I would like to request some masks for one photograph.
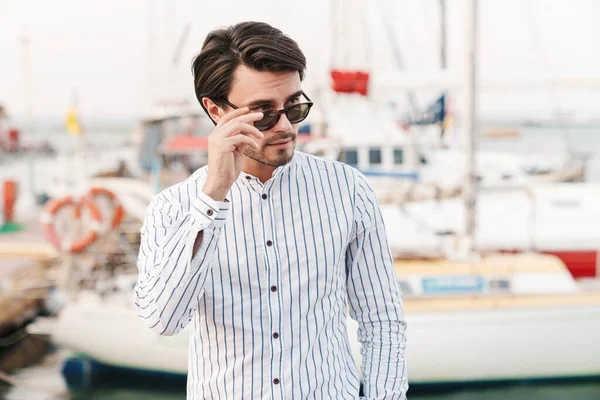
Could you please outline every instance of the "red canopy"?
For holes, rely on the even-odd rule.
[[[208,151],[208,136],[181,135],[177,135],[165,141],[162,145],[163,152],[170,153],[181,153],[201,151]]]

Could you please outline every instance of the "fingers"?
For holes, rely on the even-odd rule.
[[[244,122],[249,123],[262,119],[264,113],[260,112],[249,112],[249,107],[245,107],[236,109],[224,115],[217,123],[217,128],[225,125],[231,121],[235,120],[239,120]]]
[[[225,137],[230,137],[241,134],[243,135],[250,136],[258,140],[262,140],[264,137],[263,133],[256,128],[252,125],[246,123],[236,122],[232,122],[226,126],[222,128],[223,130],[222,135]]]
[[[235,118],[229,122],[232,123],[239,122],[248,124],[253,125],[253,122],[257,121],[263,118],[264,114],[261,112],[253,112]]]
[[[256,112],[248,113],[248,108],[245,107],[246,112],[235,113],[238,111],[243,109],[238,109],[227,114],[218,122],[217,127],[214,133],[218,136],[227,137],[239,134],[250,135],[260,140],[264,138],[264,134],[254,127],[253,122],[257,121],[263,118],[263,112]]]
[[[225,124],[231,120],[235,118],[243,115],[248,113],[250,108],[246,107],[242,107],[242,108],[235,109],[227,113],[221,118],[219,120],[217,123],[217,127],[223,126]]]
[[[252,147],[257,150],[259,147],[258,143],[254,140],[247,136],[241,134],[234,136],[225,139],[225,144],[226,142],[228,146],[232,146],[228,149],[231,151],[241,147],[248,146]]]

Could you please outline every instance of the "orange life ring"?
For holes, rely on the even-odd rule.
[[[98,187],[92,187],[89,191],[87,195],[93,203],[95,196],[106,196],[110,198],[114,207],[114,211],[112,217],[111,225],[111,229],[116,229],[121,223],[124,217],[125,213],[124,209],[117,197],[114,193],[107,189]]]
[[[45,206],[40,217],[42,233],[58,250],[66,251],[72,253],[78,253],[82,251],[92,244],[97,238],[101,223],[101,214],[98,208],[89,197],[82,197],[80,203],[69,196],[64,197],[50,200]],[[86,208],[89,212],[93,222],[90,227],[89,231],[81,238],[73,242],[61,239],[58,235],[54,226],[56,214],[64,207],[72,204],[75,208],[75,218],[80,218],[80,207]]]

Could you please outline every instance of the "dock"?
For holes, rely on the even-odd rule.
[[[51,282],[49,278],[50,268],[57,258],[58,254],[44,239],[41,235],[37,218],[32,218],[24,222],[24,229],[14,232],[3,232],[0,236],[0,344],[0,369],[7,372],[15,368],[19,368],[29,364],[26,359],[32,362],[38,357],[24,357],[24,353],[18,350],[23,341],[31,341],[24,332],[23,327],[41,311]],[[29,344],[25,353],[30,354],[33,348],[42,347]]]

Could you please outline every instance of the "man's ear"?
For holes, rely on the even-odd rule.
[[[204,107],[207,111],[211,119],[217,124],[220,119],[225,113],[223,109],[216,105],[211,99],[207,97],[203,97],[202,102]]]

